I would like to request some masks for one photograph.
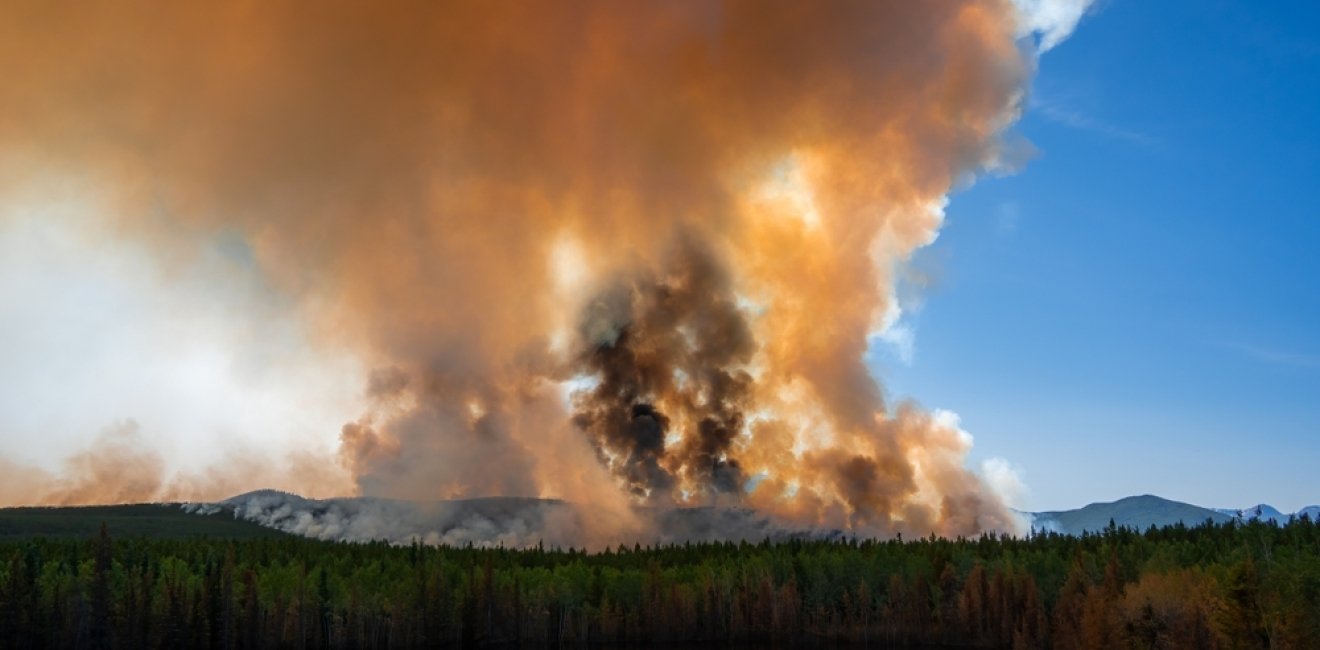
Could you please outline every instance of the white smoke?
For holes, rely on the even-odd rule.
[[[237,452],[274,459],[313,450],[328,458],[334,453],[325,435],[361,410],[361,368],[350,355],[316,348],[276,296],[272,296],[240,239],[218,236],[191,251],[188,260],[160,264],[141,244],[121,239],[97,222],[108,218],[93,198],[56,201],[10,196],[0,199],[0,334],[0,455],[30,466],[27,471],[59,471],[69,450],[85,448],[96,443],[98,433],[132,419],[139,444],[160,459],[161,475],[150,477],[165,485],[174,472],[203,473],[211,461]],[[283,482],[288,474],[274,471],[255,477],[264,484],[302,490],[310,486]],[[4,489],[0,499],[10,503],[31,503],[22,490]],[[216,498],[203,492],[182,498]]]
[[[792,538],[833,539],[845,536],[842,531],[796,528],[747,508],[710,508],[638,509],[638,514],[653,525],[637,536],[613,539],[593,539],[584,531],[585,506],[556,500],[525,498],[489,498],[426,502],[371,498],[311,499],[273,490],[260,490],[215,503],[186,503],[181,506],[187,512],[202,515],[230,512],[234,517],[295,535],[325,541],[360,542],[382,541],[393,544],[421,543],[429,545],[523,548],[543,544],[549,547],[604,547],[622,543],[664,544],[690,542],[783,540]]]
[[[1069,37],[1095,0],[1013,0],[1019,15],[1019,29],[1022,36],[1035,34],[1038,38],[1037,51],[1043,53],[1057,46]]]
[[[1006,459],[998,457],[985,459],[981,464],[981,476],[993,492],[998,495],[1005,504],[1014,508],[1022,508],[1028,493],[1028,489],[1021,475],[1021,471]]]

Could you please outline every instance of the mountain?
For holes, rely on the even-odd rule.
[[[1320,506],[1315,505],[1307,506],[1293,513],[1284,513],[1267,504],[1259,504],[1245,509],[1216,509],[1217,512],[1223,513],[1243,522],[1258,520],[1275,522],[1282,525],[1287,523],[1290,518],[1306,516],[1315,522],[1320,515]]]
[[[233,517],[297,535],[325,540],[360,542],[382,540],[394,543],[420,542],[461,546],[470,543],[522,547],[542,541],[549,545],[569,545],[580,537],[581,524],[574,508],[559,500],[513,497],[496,497],[424,502],[368,497],[312,499],[273,490],[259,490],[212,504],[185,504],[184,509],[195,513],[230,512]]]
[[[1129,497],[1108,503],[1092,503],[1082,508],[1073,510],[1032,513],[1032,526],[1035,530],[1077,535],[1087,532],[1098,532],[1106,528],[1111,520],[1118,526],[1144,530],[1151,526],[1165,526],[1181,522],[1189,526],[1201,524],[1208,519],[1222,524],[1234,518],[1222,512],[1151,495]]]
[[[543,543],[548,546],[613,545],[619,543],[681,543],[687,541],[754,541],[799,538],[830,539],[848,536],[844,531],[795,528],[751,509],[738,507],[636,508],[632,513],[635,526],[615,526],[617,517],[630,518],[628,513],[604,513],[589,506],[550,499],[499,497],[423,502],[367,497],[313,499],[271,490],[259,490],[215,503],[183,504],[183,511],[240,520],[288,533],[322,540],[412,542],[458,546],[469,544],[525,547]],[[1104,530],[1110,523],[1139,530],[1179,523],[1194,527],[1208,520],[1220,523],[1258,519],[1286,523],[1289,516],[1265,504],[1241,510],[1217,510],[1143,494],[1107,503],[1094,503],[1075,510],[1018,513],[1036,530],[1076,535]],[[594,539],[591,532],[612,529],[616,538]],[[1308,508],[1312,517],[1320,516],[1320,506]]]
[[[1219,523],[1235,520],[1240,522],[1265,521],[1285,524],[1291,518],[1307,514],[1313,521],[1320,517],[1320,506],[1309,506],[1294,513],[1284,513],[1267,504],[1260,504],[1243,509],[1206,508],[1150,495],[1143,495],[1121,499],[1110,503],[1095,503],[1076,510],[1029,513],[1023,513],[1032,519],[1032,525],[1035,530],[1057,532],[1078,535],[1085,531],[1094,532],[1102,531],[1112,518],[1116,525],[1144,530],[1152,525],[1163,526],[1181,522],[1189,526],[1197,525],[1209,519]]]
[[[401,543],[500,545],[517,548],[540,544],[563,547],[643,543],[656,544],[708,541],[756,541],[798,538],[826,539],[844,536],[841,531],[792,528],[751,509],[737,507],[635,508],[630,523],[617,521],[629,513],[605,513],[587,506],[550,499],[497,497],[424,502],[364,497],[317,500],[271,490],[260,490],[212,504],[188,504],[183,507],[192,513],[231,513],[235,517],[290,533],[330,541],[382,541]],[[596,538],[602,530],[612,531],[607,539]]]
[[[322,540],[411,542],[415,540],[430,544],[530,546],[541,542],[549,546],[582,546],[589,519],[616,516],[552,499],[503,497],[421,502],[364,497],[317,500],[271,490],[260,490],[213,503],[115,505],[111,506],[0,508],[0,541],[38,537],[87,539],[95,535],[104,521],[114,537],[186,538],[200,536],[236,539],[293,534]],[[1108,503],[1094,503],[1075,510],[1021,513],[1034,530],[1074,534],[1102,531],[1111,523],[1140,530],[1177,523],[1195,526],[1209,519],[1216,522],[1261,520],[1285,524],[1291,516],[1320,519],[1320,506],[1309,506],[1290,515],[1265,504],[1242,509],[1210,509],[1144,494]],[[628,539],[604,540],[610,543],[680,543],[686,541],[816,539],[846,538],[845,531],[794,529],[753,510],[734,506],[666,509],[637,508],[637,519],[647,523],[633,531]]]
[[[1269,521],[1273,521],[1281,524],[1286,523],[1291,515],[1282,513],[1273,507],[1267,504],[1259,504],[1245,509],[1216,509],[1216,511],[1227,515],[1241,521],[1252,521],[1256,520]]]

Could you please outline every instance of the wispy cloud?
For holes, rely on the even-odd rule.
[[[1281,349],[1263,347],[1249,344],[1237,343],[1221,343],[1222,346],[1236,351],[1255,361],[1277,365],[1314,369],[1320,369],[1320,355]]]
[[[1160,139],[1148,134],[1109,123],[1082,112],[1056,102],[1033,96],[1028,106],[1039,115],[1052,122],[1072,128],[1092,132],[1108,138],[1119,140],[1146,147],[1154,147],[1161,144]]]
[[[1013,234],[1017,230],[1021,216],[1021,209],[1019,204],[1015,201],[1006,201],[999,204],[995,210],[995,227],[999,235],[1006,236]]]
[[[912,326],[904,323],[895,323],[876,334],[871,338],[885,344],[887,348],[904,366],[912,367],[915,357],[915,337],[916,333]]]

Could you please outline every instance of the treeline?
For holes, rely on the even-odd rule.
[[[0,544],[0,648],[337,648],[639,645],[753,643],[785,646],[836,643],[1002,648],[1320,648],[1320,527],[1304,519],[1283,526],[1267,523],[1177,526],[1140,532],[1118,528],[1080,538],[1056,535],[877,541],[707,544],[612,549],[601,553],[539,548],[520,550],[326,543],[294,538],[237,541],[113,539],[113,530],[84,542],[35,540]]]

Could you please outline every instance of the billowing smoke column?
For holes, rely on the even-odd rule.
[[[97,4],[7,2],[0,25],[0,171],[16,186],[68,174],[94,186],[111,228],[156,247],[166,264],[214,236],[239,237],[277,295],[299,312],[318,346],[353,349],[376,370],[367,380],[371,409],[341,431],[341,460],[364,495],[425,500],[471,496],[540,496],[593,505],[584,525],[596,539],[625,537],[648,526],[631,505],[742,504],[796,525],[836,527],[866,534],[955,534],[1011,527],[1005,506],[962,464],[970,441],[950,417],[887,403],[862,360],[868,337],[895,317],[894,269],[937,235],[945,195],[956,183],[1011,156],[1000,136],[1013,119],[1034,55],[1019,39],[1020,20],[1008,1],[712,2],[401,2]]]
[[[665,502],[673,499],[677,479],[706,493],[739,495],[746,479],[731,451],[736,438],[744,432],[744,412],[752,407],[753,380],[748,370],[754,360],[755,342],[728,277],[694,242],[684,241],[662,277],[645,276],[610,288],[587,304],[578,334],[583,348],[575,368],[598,382],[594,387],[573,393],[575,422],[588,434],[602,458],[634,496]],[[676,445],[666,439],[672,434],[680,436]],[[673,421],[664,411],[683,417]]]

